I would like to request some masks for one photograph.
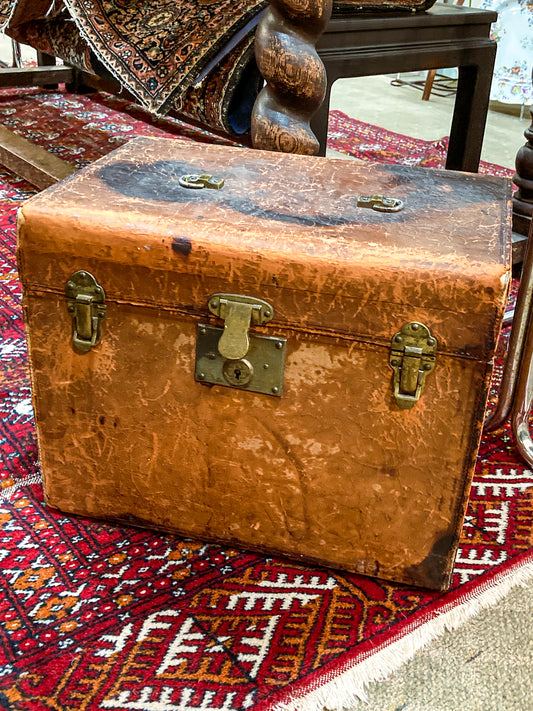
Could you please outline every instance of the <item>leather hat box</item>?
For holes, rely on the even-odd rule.
[[[477,453],[497,337],[506,300],[510,269],[510,185],[497,177],[195,144],[172,139],[138,138],[25,203],[20,211],[18,252],[37,430],[46,501],[61,511],[157,529],[435,589],[448,587]]]

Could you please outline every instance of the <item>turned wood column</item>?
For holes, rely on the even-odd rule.
[[[270,0],[269,6],[261,19],[256,32],[255,45],[256,58],[260,72],[266,83],[255,103],[252,118],[252,140],[254,148],[283,152],[313,155],[319,152],[319,143],[310,127],[310,120],[324,99],[326,87],[326,71],[315,49],[316,42],[326,27],[331,14],[332,0]]]
[[[533,212],[533,112],[531,112],[532,124],[523,132],[527,140],[526,144],[520,148],[517,154],[515,164],[516,172],[513,179],[518,188],[513,197],[513,231],[522,235],[527,235]]]

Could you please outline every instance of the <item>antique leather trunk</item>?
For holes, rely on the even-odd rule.
[[[509,186],[501,178],[187,143],[178,140],[139,138],[25,203],[20,212],[18,257],[23,288],[35,412],[46,502],[66,512],[154,528],[435,589],[448,587],[477,452],[494,352],[506,297],[509,274]]]

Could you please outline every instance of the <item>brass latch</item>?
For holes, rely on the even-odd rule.
[[[278,396],[282,393],[286,339],[249,333],[249,327],[267,324],[273,317],[273,307],[261,299],[247,296],[217,293],[211,296],[208,302],[208,307],[211,313],[224,320],[224,329],[199,323],[196,359],[196,379],[201,382],[216,384]]]
[[[435,358],[437,347],[437,342],[425,325],[417,322],[411,322],[404,325],[399,332],[393,336],[391,345],[390,364],[394,371],[394,393],[397,404],[402,409],[411,409],[420,398],[427,374],[435,368]]]
[[[65,292],[68,302],[68,311],[72,314],[73,326],[73,342],[75,347],[82,352],[87,352],[100,341],[101,333],[101,321],[106,317],[105,293],[103,289],[89,272],[81,270],[73,274],[66,285]]]
[[[209,174],[190,174],[182,176],[179,180],[180,186],[190,189],[201,189],[206,188],[219,190],[224,186],[224,179],[215,177]]]
[[[359,196],[357,200],[357,207],[363,207],[372,209],[379,212],[397,212],[403,210],[404,204],[402,200],[395,198],[385,197],[382,195],[372,195],[370,196]]]
[[[210,312],[224,320],[224,330],[218,345],[218,351],[226,359],[239,359],[244,357],[249,349],[249,340],[248,331],[251,325],[261,325],[271,321],[273,314],[273,309],[268,303],[260,299],[228,294],[215,294],[209,300],[208,305]]]

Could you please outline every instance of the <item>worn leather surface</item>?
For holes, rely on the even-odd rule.
[[[509,266],[509,191],[503,179],[189,144],[171,140],[139,139],[23,205],[20,218],[19,253],[41,459],[48,503],[66,511],[162,529],[286,555],[403,582],[437,588],[448,584],[480,434],[493,352],[505,298]],[[217,321],[207,311],[208,296],[218,291],[263,297],[275,307],[274,320],[260,331],[288,338],[284,393],[280,398],[194,382],[196,323]],[[411,410],[400,410],[393,399],[389,353],[391,337],[410,320],[424,321],[439,342],[437,363],[419,403]],[[101,343],[85,355],[74,350],[64,291],[65,282],[78,268],[92,272],[106,291],[108,308]],[[403,199],[406,206],[402,213],[386,215],[353,206],[357,195],[379,192]],[[190,191],[176,185],[181,172],[209,172],[227,179],[222,191]]]

